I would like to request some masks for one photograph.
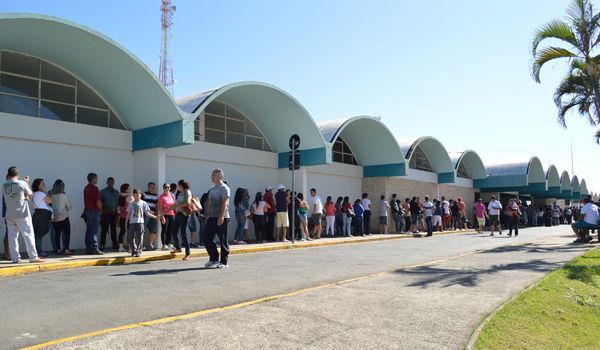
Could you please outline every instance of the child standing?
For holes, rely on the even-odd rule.
[[[127,235],[129,246],[133,257],[140,257],[143,247],[144,221],[144,215],[145,215],[153,219],[158,219],[158,216],[155,216],[146,202],[141,199],[141,191],[138,189],[134,189],[133,194],[133,201],[128,204],[128,215],[126,221],[126,225],[128,226]]]

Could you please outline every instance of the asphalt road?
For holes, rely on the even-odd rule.
[[[403,270],[410,266],[479,250],[487,250],[519,243],[535,242],[541,239],[560,239],[560,244],[568,248],[557,251],[559,262],[563,253],[568,258],[582,251],[582,248],[565,245],[571,240],[566,226],[523,230],[518,238],[456,235],[340,246],[280,251],[233,256],[230,262],[230,268],[225,270],[203,270],[204,260],[152,262],[147,264],[99,267],[43,273],[0,279],[0,308],[6,317],[0,329],[1,348],[11,349],[97,330],[187,313],[210,308],[230,305],[266,296],[293,291],[321,284],[384,271]],[[523,254],[522,250],[495,250],[502,253],[501,260],[513,261],[513,254]]]

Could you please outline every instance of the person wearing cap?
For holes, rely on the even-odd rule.
[[[266,229],[265,236],[266,240],[271,242],[275,240],[274,237],[275,220],[276,214],[276,205],[272,191],[273,189],[272,185],[265,188],[265,193],[263,199],[268,205],[268,209],[265,213],[265,231]]]
[[[287,235],[287,230],[289,226],[288,210],[288,206],[290,203],[290,196],[286,193],[284,185],[281,184],[277,186],[277,191],[275,195],[276,211],[277,240],[283,242],[289,242],[286,237]]]
[[[488,203],[488,208],[489,214],[491,231],[490,236],[494,236],[494,229],[497,228],[500,235],[502,234],[500,223],[500,213],[502,209],[502,204],[497,200],[495,196],[492,196],[489,205]]]
[[[478,224],[478,228],[477,229],[479,234],[483,234],[483,228],[485,225],[486,218],[488,217],[485,206],[482,199],[480,197],[474,206],[475,210],[475,212]]]

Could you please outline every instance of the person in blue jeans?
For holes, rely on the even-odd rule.
[[[91,255],[102,255],[105,253],[98,249],[98,243],[97,234],[99,226],[100,213],[102,209],[102,206],[100,192],[96,185],[98,176],[94,173],[89,173],[87,176],[88,184],[84,189],[84,206],[85,208],[83,217],[86,224],[86,234],[85,238],[86,250],[86,254]]]
[[[355,236],[364,236],[365,234],[363,230],[364,229],[364,225],[363,218],[365,211],[362,205],[362,201],[358,198],[354,203],[353,208],[355,215]]]
[[[433,220],[432,222],[435,207],[433,203],[431,202],[430,201],[429,196],[425,196],[424,198],[424,202],[422,208],[424,214],[427,227],[427,235],[428,237],[432,236],[433,228]]]
[[[214,185],[209,190],[208,201],[206,209],[206,213],[207,219],[205,231],[205,247],[209,256],[209,260],[205,265],[206,268],[228,268],[228,263],[229,247],[227,235],[227,230],[230,219],[228,208],[230,196],[230,189],[223,181],[224,172],[220,169],[214,169],[211,174],[211,179]],[[219,238],[221,249],[219,261],[219,253],[215,241],[215,235]]]
[[[249,191],[244,188],[237,188],[234,198],[235,214],[237,225],[236,229],[233,244],[245,244],[244,237],[244,231],[246,224],[246,214],[249,209]]]

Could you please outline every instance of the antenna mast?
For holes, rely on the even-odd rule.
[[[159,78],[161,82],[169,92],[173,95],[173,86],[175,83],[173,76],[173,72],[172,63],[170,57],[170,39],[172,38],[171,29],[173,22],[173,14],[176,9],[171,0],[161,0],[161,19],[162,35],[160,59]]]

